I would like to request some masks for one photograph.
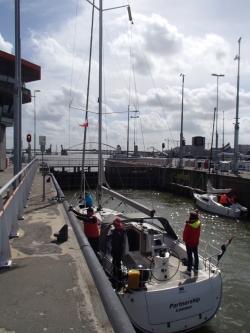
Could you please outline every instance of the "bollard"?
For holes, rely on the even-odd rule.
[[[68,226],[66,223],[60,230],[58,233],[54,233],[54,236],[57,237],[57,241],[62,242],[64,242],[68,240]]]

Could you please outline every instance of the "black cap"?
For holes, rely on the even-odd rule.
[[[198,214],[196,212],[192,211],[191,213],[190,211],[190,215],[189,220],[197,220],[198,218]]]

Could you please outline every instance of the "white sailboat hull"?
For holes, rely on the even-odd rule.
[[[185,245],[174,238],[166,226],[164,231],[163,225],[157,227],[153,219],[146,217],[140,219],[132,214],[126,217],[120,213],[119,217],[125,221],[126,238],[122,260],[122,271],[125,272],[121,287],[117,287],[118,280],[114,284],[114,288],[133,325],[143,332],[167,333],[184,332],[197,328],[213,318],[219,308],[222,292],[222,281],[220,271],[207,259],[211,253],[199,257],[199,271],[190,276],[184,273],[187,267],[182,264],[183,259],[187,258]],[[112,232],[112,227],[108,222],[113,220],[116,215],[106,216],[106,226],[102,229],[104,233],[104,238],[101,237],[100,245],[103,257],[102,264],[107,274],[114,280],[112,265],[111,246],[110,239]],[[132,289],[129,285],[129,270],[140,270],[140,283],[138,288]]]
[[[223,206],[222,204],[218,203],[218,195],[216,194],[203,194],[193,193],[196,205],[206,211],[216,214],[236,218],[246,216],[248,212],[248,209],[237,203],[233,204],[229,206]]]
[[[185,332],[200,327],[213,318],[219,308],[221,298],[222,288],[221,276],[218,274],[206,280],[196,281],[196,279],[191,279],[183,281],[179,280],[179,285],[173,286],[170,282],[169,286],[163,286],[154,290],[133,291],[132,293],[118,294],[123,305],[132,323],[143,332],[153,332],[164,333]]]

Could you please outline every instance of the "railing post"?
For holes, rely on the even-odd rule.
[[[24,219],[24,208],[26,205],[27,196],[27,192],[29,192],[38,165],[38,161],[33,161],[15,176],[4,186],[0,190],[0,267],[8,267],[12,264],[10,246],[9,241],[9,237],[19,237],[18,229],[19,231],[18,219]],[[7,192],[7,199],[4,203],[2,196]]]
[[[3,218],[0,218],[0,237],[1,235],[0,244],[0,267],[8,267],[11,265],[12,261],[10,258],[11,258],[11,253],[10,249],[9,238],[5,221],[5,217],[3,215]]]

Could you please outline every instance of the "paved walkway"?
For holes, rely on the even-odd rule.
[[[65,333],[69,332],[82,333],[102,332],[106,333],[113,332],[83,256],[71,227],[69,225],[69,241],[59,244],[53,234],[59,231],[64,224],[69,222],[62,204],[52,200],[55,196],[52,183],[46,183],[45,192],[45,202],[42,198],[42,175],[38,172],[35,177],[25,214],[25,220],[19,221],[20,237],[11,239],[12,266],[7,269],[0,269],[0,332],[31,333],[40,333],[44,332],[57,333]],[[4,185],[13,177],[13,169],[10,167],[0,174],[0,186]]]

